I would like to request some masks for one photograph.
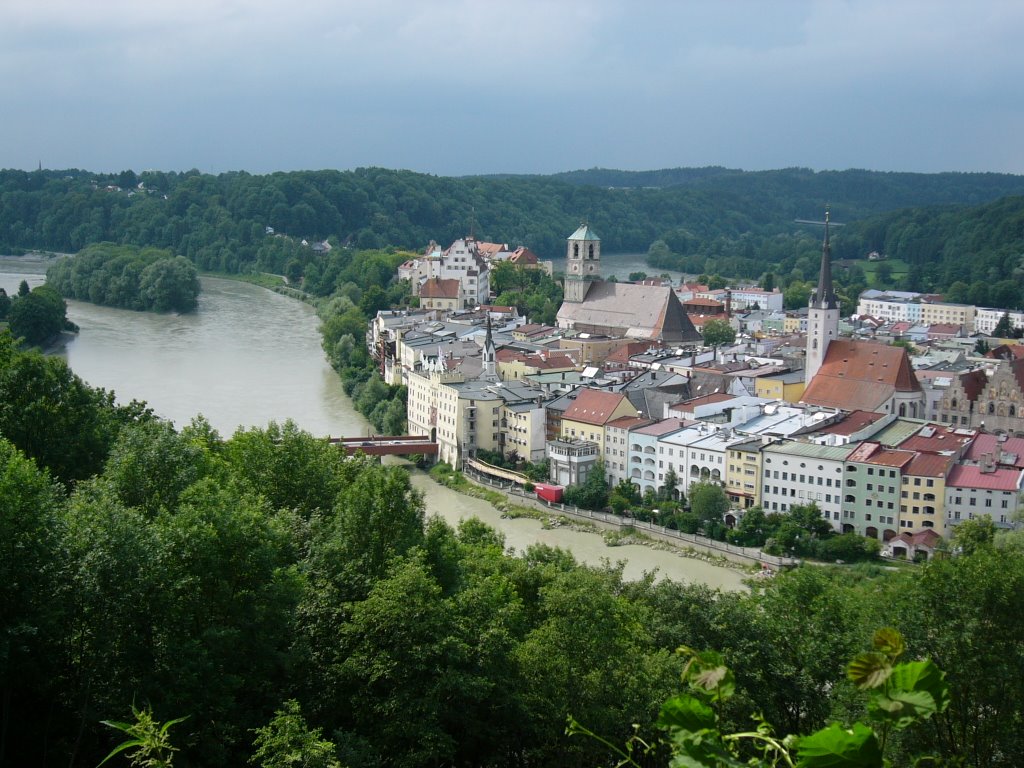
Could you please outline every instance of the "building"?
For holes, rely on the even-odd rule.
[[[904,470],[901,481],[900,517],[899,524],[901,532],[918,532],[925,529],[934,529],[938,532],[943,531],[945,518],[946,478],[955,465],[956,454],[924,453],[918,452]]]
[[[762,461],[761,450],[764,444],[763,439],[756,439],[730,445],[727,455],[726,493],[733,507],[743,509],[761,505],[761,469]]]
[[[839,338],[839,311],[831,276],[828,216],[826,212],[825,234],[818,286],[809,304],[805,371],[806,389],[800,401],[805,403],[846,410],[876,411],[918,418],[926,414],[925,394],[916,378],[905,348]]]
[[[428,278],[419,289],[420,305],[423,309],[452,311],[465,307],[462,295],[462,287],[460,281],[455,279]]]
[[[567,270],[563,303],[558,312],[558,327],[595,335],[654,340],[670,344],[697,343],[701,337],[686,314],[675,292],[669,287],[606,282],[601,279],[600,240],[590,227],[584,224],[567,239]]]
[[[990,378],[980,369],[956,376],[942,395],[938,416],[939,421],[947,424],[1013,435],[1017,437],[1024,436],[1024,358],[1009,361],[1000,360]]]
[[[762,449],[762,471],[761,504],[766,513],[786,513],[794,506],[815,504],[836,531],[842,531],[842,511],[843,477],[845,462],[856,446],[847,444],[839,446],[821,445],[790,440],[781,440],[765,445]]]
[[[946,491],[945,503],[946,511],[945,530],[948,536],[962,520],[986,516],[990,517],[997,527],[1004,528],[1012,527],[1019,508],[1024,472],[1020,469],[1000,466],[991,461],[976,465],[954,465],[945,481]]]
[[[635,416],[624,416],[607,423],[605,433],[605,444],[603,456],[609,485],[613,488],[624,480],[630,480],[629,454],[630,438],[630,431],[653,424],[652,420]]]
[[[588,440],[598,445],[598,457],[603,456],[605,444],[605,426],[610,422],[624,416],[636,416],[636,412],[629,400],[622,394],[588,388],[583,388],[577,391],[575,400],[563,412],[561,422],[561,439],[566,440]]]
[[[898,534],[903,472],[915,458],[914,452],[886,448],[879,443],[874,441],[862,443],[847,456],[843,474],[844,480],[841,524],[843,533],[853,532],[866,537],[887,541]]]

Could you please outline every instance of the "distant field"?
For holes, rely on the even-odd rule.
[[[900,259],[888,259],[880,261],[871,261],[863,260],[858,262],[866,276],[869,286],[873,288],[882,288],[886,286],[878,285],[876,274],[876,270],[883,264],[889,265],[891,273],[890,287],[904,277],[909,270],[907,263]]]

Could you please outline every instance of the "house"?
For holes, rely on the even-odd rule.
[[[455,279],[428,278],[420,288],[420,307],[426,309],[435,309],[447,311],[453,311],[462,307],[461,288],[460,280]]]
[[[605,426],[611,421],[624,416],[635,416],[636,412],[629,400],[622,394],[588,388],[583,388],[577,391],[575,399],[562,415],[561,424],[561,438],[572,440],[587,440],[598,444],[598,457],[603,456],[605,440]]]

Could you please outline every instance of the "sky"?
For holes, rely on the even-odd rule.
[[[597,167],[637,170],[716,165],[756,171],[797,166],[823,170],[1024,172],[1024,2],[1017,0],[331,0],[0,0],[0,168],[78,168],[101,172],[126,170],[276,171],[377,166],[436,174],[547,173]]]

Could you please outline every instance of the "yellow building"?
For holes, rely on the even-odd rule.
[[[933,529],[936,533],[943,534],[946,520],[945,511],[946,488],[945,481],[956,460],[956,455],[946,455],[935,453],[917,453],[915,457],[903,471],[901,483],[899,526],[901,532],[915,533],[925,529]]]
[[[971,305],[940,303],[920,303],[920,323],[924,325],[949,324],[966,326],[968,332],[974,331],[975,307]]]
[[[604,457],[605,426],[610,422],[623,416],[636,416],[636,409],[625,395],[601,390],[582,388],[577,391],[575,400],[564,412],[561,423],[561,438],[565,440],[583,440],[595,443],[599,446],[598,457]]]
[[[798,403],[803,394],[806,385],[803,371],[798,371],[755,378],[755,396],[768,399],[781,400],[788,403]]]
[[[727,450],[726,478],[725,491],[734,507],[744,509],[761,505],[761,491],[762,459],[761,455],[762,441],[758,439],[729,446]]]

